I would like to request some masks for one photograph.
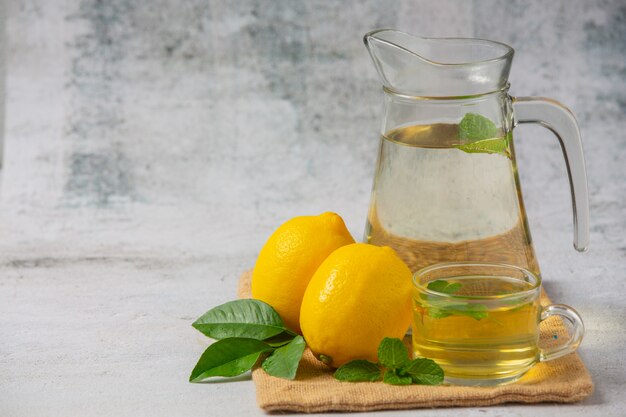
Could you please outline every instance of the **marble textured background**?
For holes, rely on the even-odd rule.
[[[626,2],[620,1],[316,1],[253,1],[9,0],[6,4],[5,137],[0,206],[0,410],[2,416],[75,415],[258,415],[251,381],[195,386],[184,381],[207,342],[188,326],[205,309],[234,297],[238,273],[253,265],[258,250],[271,231],[288,217],[331,210],[340,213],[356,237],[362,234],[374,166],[381,101],[380,85],[360,38],[372,28],[390,27],[425,36],[472,36],[504,41],[517,49],[511,76],[512,95],[544,95],[564,102],[577,114],[585,143],[591,203],[591,247],[583,256],[571,249],[571,205],[565,168],[557,141],[541,127],[524,126],[515,130],[519,164],[531,226],[547,287],[554,299],[577,307],[587,322],[587,337],[580,352],[598,384],[596,393],[582,405],[556,407],[549,405],[455,410],[460,416],[619,415],[623,410],[625,322],[626,200]],[[447,415],[442,409],[429,415]]]

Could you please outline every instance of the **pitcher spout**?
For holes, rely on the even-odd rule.
[[[385,88],[396,94],[421,97],[454,97],[480,95],[506,89],[514,51],[511,47],[505,44],[488,40],[465,38],[425,38],[413,36],[403,32],[387,29],[382,29],[367,33],[364,37],[364,41]]]

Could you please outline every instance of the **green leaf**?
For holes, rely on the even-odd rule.
[[[508,145],[509,147],[507,136],[503,136],[505,137],[485,139],[459,145],[454,145],[454,147],[463,151],[467,153],[479,153],[496,154],[500,154],[507,157],[511,154],[509,154]]]
[[[403,342],[397,338],[384,338],[381,342],[378,349],[378,358],[380,364],[387,368],[393,369],[401,367],[409,362],[408,352]]]
[[[292,332],[286,328],[278,313],[269,305],[259,300],[249,299],[243,299],[225,303],[208,311],[195,321],[192,326],[207,336],[218,340],[233,337],[242,337],[263,340],[284,332]]]
[[[279,334],[263,340],[265,343],[273,347],[279,347],[283,346],[287,344],[293,340],[295,336],[292,333],[288,332],[283,332]]]
[[[458,125],[459,129],[459,138],[474,141],[493,138],[497,136],[498,130],[495,124],[487,118],[478,114],[472,113],[467,113]]]
[[[397,370],[389,369],[385,371],[383,378],[383,382],[393,385],[409,385],[413,382],[412,377],[408,375],[404,376],[398,374]]]
[[[441,279],[433,281],[428,283],[427,288],[430,290],[446,294],[453,294],[459,291],[462,287],[462,283],[449,283],[448,281]]]
[[[435,319],[439,319],[448,317],[452,315],[453,313],[448,310],[447,309],[434,306],[429,306],[428,309],[428,316]]]
[[[367,360],[354,360],[343,365],[336,370],[334,374],[335,378],[341,381],[354,382],[373,382],[381,380],[381,371],[378,365]]]
[[[478,153],[499,154],[510,157],[509,146],[510,134],[498,137],[499,131],[495,124],[487,118],[478,114],[472,113],[467,113],[458,125],[459,131],[459,138],[467,143],[455,145],[456,148],[468,153]]]
[[[451,304],[447,305],[441,304],[435,304],[431,301],[428,310],[428,315],[433,318],[444,318],[450,316],[465,316],[473,318],[477,320],[488,317],[488,306],[481,304],[473,304],[469,303],[461,304]]]
[[[455,305],[451,307],[452,314],[456,315],[465,316],[473,318],[477,320],[488,317],[488,307],[483,304],[472,304],[469,303],[465,304]]]
[[[401,369],[401,372],[409,375],[414,383],[425,385],[438,385],[442,383],[444,378],[444,371],[437,363],[430,359],[422,358],[417,358]]]
[[[228,338],[216,342],[210,345],[201,356],[198,362],[191,373],[189,380],[191,382],[197,382],[210,377],[219,376],[230,377],[239,375],[252,368],[261,355],[266,352],[273,350],[273,348],[263,342],[254,339],[244,338]]]
[[[277,377],[291,380],[295,378],[299,364],[301,358],[305,349],[306,345],[303,337],[298,335],[290,342],[288,344],[277,349],[263,362],[262,367],[268,374]]]

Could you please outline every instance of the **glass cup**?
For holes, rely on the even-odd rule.
[[[568,306],[555,304],[544,307],[540,306],[541,279],[530,271],[512,265],[479,263],[442,263],[423,268],[414,274],[412,339],[415,356],[433,359],[444,369],[445,381],[451,384],[489,386],[513,382],[521,377],[536,363],[555,359],[575,351],[582,339],[584,332],[582,319],[575,310]],[[551,317],[550,322],[552,339],[567,335],[567,329],[562,320],[552,316],[558,316],[571,324],[571,335],[565,344],[542,348],[539,343],[540,323]]]

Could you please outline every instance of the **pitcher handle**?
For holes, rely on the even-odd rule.
[[[572,112],[562,104],[552,99],[540,97],[515,97],[513,101],[513,106],[515,121],[519,123],[537,123],[551,130],[559,140],[565,159],[569,180],[572,199],[574,234],[574,246],[576,250],[582,252],[586,251],[589,241],[589,207],[586,171],[581,137],[578,125]]]

